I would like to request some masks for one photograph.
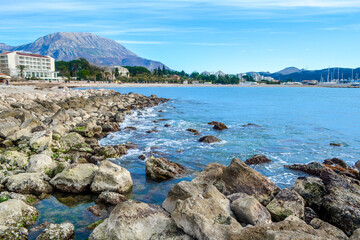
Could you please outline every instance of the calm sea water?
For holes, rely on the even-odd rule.
[[[262,154],[273,160],[272,163],[253,167],[258,171],[269,178],[282,188],[291,186],[301,173],[284,169],[283,164],[306,163],[336,157],[341,158],[351,165],[360,159],[360,109],[359,105],[360,95],[359,89],[307,88],[217,88],[167,87],[165,88],[119,88],[113,89],[122,93],[136,92],[146,95],[155,94],[160,97],[172,98],[169,102],[157,107],[134,113],[126,118],[120,127],[133,126],[138,130],[113,133],[101,141],[101,144],[118,144],[130,141],[138,145],[138,149],[129,151],[129,154],[113,161],[131,172],[134,183],[133,192],[128,196],[134,199],[150,203],[161,204],[166,197],[168,190],[175,184],[180,181],[193,179],[208,163],[215,162],[228,165],[233,157],[237,157],[244,160],[256,154]],[[88,215],[86,207],[92,205],[91,201],[68,207],[54,198],[42,201],[38,206],[41,217],[38,224],[50,217],[60,222],[70,219],[77,223],[77,239],[85,239],[89,233],[84,227],[96,219]],[[189,170],[189,174],[181,178],[157,183],[145,177],[145,162],[137,158],[142,154],[160,156],[181,164]],[[221,139],[220,143],[210,144],[198,143],[199,137],[187,132],[187,127],[196,129],[203,135],[213,135]],[[213,130],[207,123],[211,121],[222,121],[230,128],[221,132]],[[341,142],[345,147],[330,147],[329,142]],[[262,127],[242,127],[248,123],[258,124]],[[155,128],[160,132],[149,133],[145,132]],[[166,121],[153,122],[160,119],[169,119]],[[164,124],[171,124],[166,128]],[[54,209],[61,210],[54,213]]]

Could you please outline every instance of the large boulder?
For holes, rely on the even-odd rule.
[[[27,172],[31,172],[48,173],[52,172],[53,169],[57,167],[57,164],[51,158],[51,157],[45,154],[35,154],[37,155],[32,155],[30,158],[27,170]]]
[[[266,207],[272,216],[272,218],[276,221],[281,221],[288,217],[288,216],[293,215],[298,217],[302,219],[304,219],[304,214],[305,202],[303,198],[296,192],[287,188],[286,188],[279,192],[276,196]]]
[[[271,216],[267,209],[256,199],[253,197],[246,194],[244,194],[244,195],[238,198],[234,201],[231,203],[231,207],[237,219],[240,223],[251,224],[251,225],[264,224],[271,223]]]
[[[216,130],[222,131],[223,130],[228,129],[228,128],[224,123],[220,122],[215,122],[213,125],[213,129]]]
[[[28,238],[28,231],[26,228],[22,227],[17,227],[0,225],[0,239],[5,240],[15,240],[13,239],[20,240],[27,240]]]
[[[321,218],[343,230],[347,235],[351,235],[353,231],[360,227],[360,185],[359,181],[347,176],[341,175],[336,173],[330,169],[326,169],[322,171],[321,176],[320,176],[327,190],[327,194],[323,197],[322,202],[321,212],[319,213]]]
[[[109,217],[104,222],[97,226],[91,234],[88,240],[96,240],[113,239],[111,240],[130,239],[136,240],[159,239],[167,232],[171,232],[175,233],[178,231],[174,222],[170,217],[169,214],[160,207],[155,205],[130,200],[118,204],[111,213]],[[163,239],[169,239],[168,237]]]
[[[20,129],[13,134],[9,136],[8,136],[7,140],[8,139],[15,142],[16,141],[25,139],[27,140],[31,138],[33,133],[32,129],[37,128],[39,128],[43,126],[42,124],[37,118],[33,117],[29,119],[28,119],[20,125]]]
[[[90,148],[90,147],[86,142],[84,138],[80,134],[75,132],[71,132],[63,137],[61,140],[64,144],[66,148],[66,149],[75,150],[81,150],[79,151],[85,150]]]
[[[80,164],[74,163],[76,164],[72,164],[54,177],[50,182],[55,188],[61,191],[66,192],[78,193],[88,191],[91,183],[98,168],[95,164]]]
[[[223,170],[222,178],[221,178],[224,184],[223,194],[228,195],[239,192],[245,193],[251,196],[254,196],[258,201],[264,205],[267,205],[272,199],[280,190],[273,182],[250,167],[240,160],[235,158],[231,161],[230,165]]]
[[[232,237],[228,239],[261,240],[317,240],[321,240],[336,239],[335,237],[324,231],[320,230],[316,230],[311,226],[307,224],[296,216],[290,216],[283,221],[275,223],[267,224],[261,224],[244,228],[239,234],[231,236]]]
[[[133,184],[130,172],[123,168],[107,160],[105,160],[100,163],[98,171],[96,172],[90,188],[92,192],[99,193],[105,191],[111,191],[120,193],[124,193],[129,192],[132,188]]]
[[[36,220],[38,216],[38,212],[35,207],[30,206],[23,202],[23,201],[15,199],[10,199],[6,201],[1,203],[0,204],[0,225],[6,226],[21,227],[27,227],[35,223]]]
[[[64,223],[60,224],[50,224],[46,227],[44,231],[40,233],[40,235],[35,239],[38,240],[68,240],[73,239],[75,231],[75,228],[73,224],[69,223]]]
[[[311,208],[316,210],[320,210],[321,205],[323,196],[326,194],[326,189],[324,184],[320,178],[314,177],[299,177],[295,182],[293,186],[292,187],[293,190],[300,194],[305,201],[307,206],[311,207]]]
[[[336,227],[326,222],[325,222],[318,218],[315,218],[311,220],[310,225],[315,229],[323,230],[323,231],[327,232],[330,236],[334,236],[335,238],[336,239],[347,240],[348,238],[346,234],[343,231]]]
[[[50,180],[49,179],[45,174],[39,173],[18,173],[20,174],[13,175],[9,177],[6,183],[6,186],[9,191],[26,194],[42,195],[40,194],[44,193],[48,193],[52,192],[53,188],[52,187],[46,180]]]
[[[0,155],[0,159],[1,163],[7,163],[12,168],[18,167],[23,168],[28,164],[28,158],[24,153],[16,151],[7,151]]]
[[[172,217],[178,226],[186,233],[197,239],[228,239],[230,235],[235,234],[241,231],[242,227],[233,216],[233,214],[230,209],[230,204],[228,199],[213,186],[211,186],[201,195],[188,198],[182,201],[178,201],[174,210],[172,213]]]
[[[0,119],[0,137],[5,138],[6,138],[17,131],[18,131],[21,123],[19,120],[13,117],[7,117],[9,118]]]
[[[164,158],[155,158],[154,156],[150,156],[146,162],[146,173],[148,176],[154,180],[158,181],[170,179],[185,173],[185,169],[179,164],[170,161]]]
[[[52,132],[49,130],[43,130],[45,131],[36,132],[31,138],[29,143],[32,150],[33,149],[35,151],[40,152],[46,149],[51,144],[52,138]]]

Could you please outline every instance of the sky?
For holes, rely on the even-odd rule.
[[[266,71],[275,72],[290,66],[307,69],[321,69],[331,67],[359,67],[360,57],[360,0],[200,0],[140,0],[136,1],[110,0],[97,1],[69,0],[0,0],[0,42],[15,46],[35,41],[39,37],[56,32],[90,32],[117,41],[138,55],[150,59],[160,61],[172,69],[190,72],[196,71],[200,72],[205,71],[214,72],[221,70],[227,73],[239,73],[253,71]]]

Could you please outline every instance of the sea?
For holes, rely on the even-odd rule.
[[[244,161],[256,154],[264,155],[271,159],[271,163],[253,166],[255,170],[266,176],[282,188],[291,187],[297,178],[306,174],[283,168],[285,164],[308,163],[313,161],[322,162],[326,159],[336,157],[344,160],[348,165],[353,166],[360,158],[360,90],[347,88],[263,87],[138,87],[134,88],[110,88],[121,93],[132,92],[147,95],[169,98],[168,102],[156,107],[134,112],[126,117],[125,121],[120,124],[121,129],[131,126],[137,130],[124,130],[112,133],[99,142],[103,145],[114,145],[130,141],[139,147],[118,159],[110,159],[130,172],[134,183],[133,190],[127,197],[136,200],[161,205],[170,189],[179,181],[191,181],[211,162],[227,165],[236,157]],[[37,224],[47,221],[60,223],[66,221],[72,222],[76,228],[76,239],[87,239],[91,231],[86,228],[90,223],[101,219],[92,215],[86,208],[93,205],[95,196],[53,196],[42,201],[36,206],[40,215]],[[188,173],[182,177],[161,182],[155,182],[145,176],[145,161],[138,158],[141,154],[163,157],[180,164],[186,168]],[[191,128],[198,130],[201,136],[212,135],[222,140],[218,143],[208,144],[197,141],[201,138],[185,130]],[[228,125],[228,130],[216,131],[207,122],[218,121]],[[330,146],[330,143],[342,143],[342,147]],[[159,132],[145,133],[155,128]],[[30,239],[35,239],[35,234],[30,234]],[[249,123],[256,124],[251,126],[244,126]]]

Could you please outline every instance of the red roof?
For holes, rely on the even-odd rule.
[[[16,52],[16,54],[24,56],[36,57],[49,58],[48,56],[45,56],[37,54],[26,53],[20,52]],[[4,54],[9,54],[14,52],[3,52],[5,53],[1,53]]]

